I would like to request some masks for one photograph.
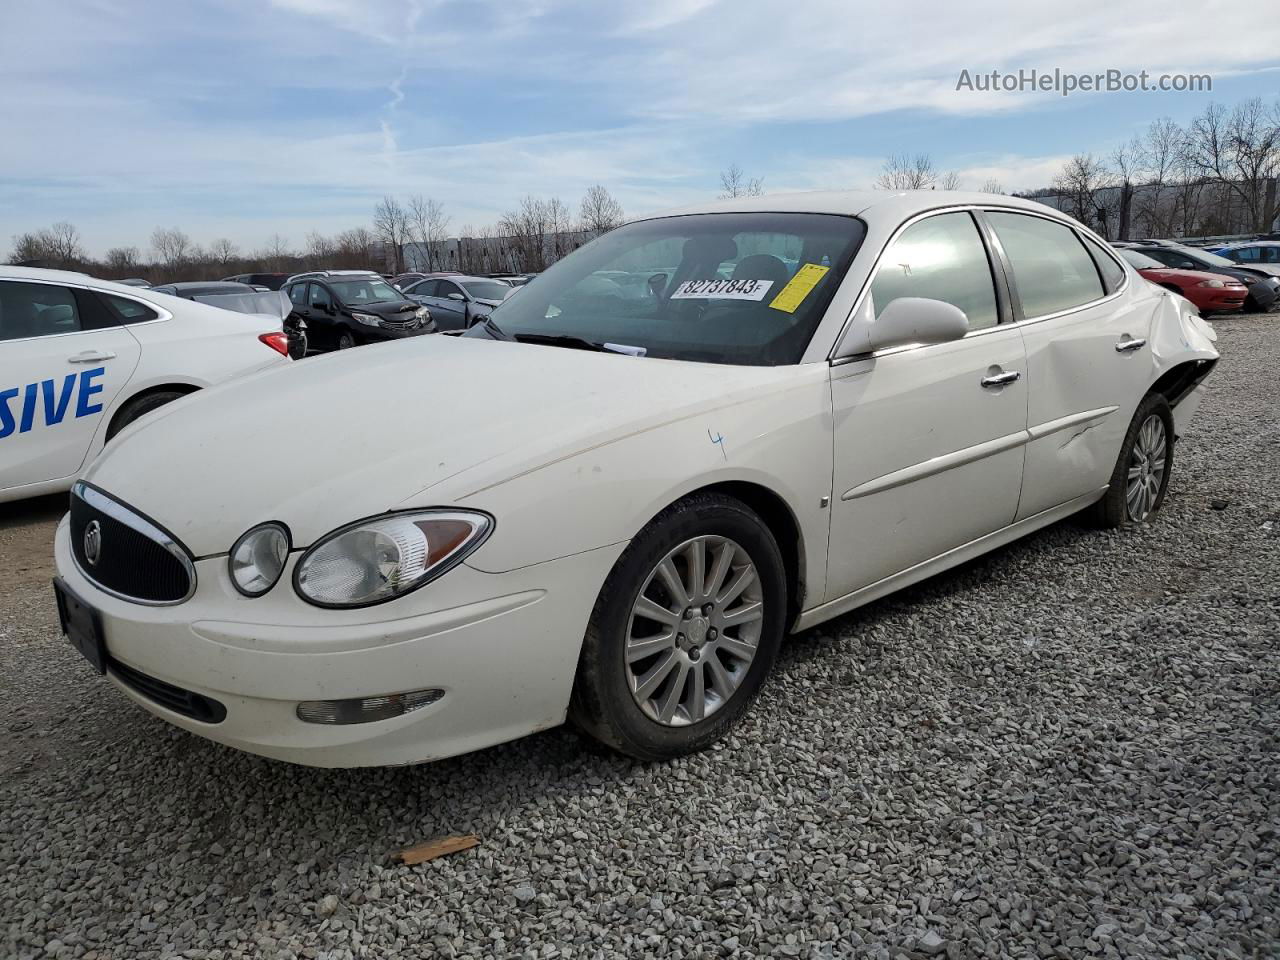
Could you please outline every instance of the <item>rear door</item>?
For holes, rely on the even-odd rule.
[[[103,428],[102,419],[135,371],[141,353],[138,341],[95,294],[88,290],[35,281],[0,280],[0,490],[71,477],[80,470],[97,429]]]
[[[1157,301],[1153,297],[1134,296],[1128,273],[1106,249],[1064,222],[1030,213],[990,209],[985,213],[997,246],[1008,263],[1012,297],[1026,344],[1029,387],[1028,443],[1018,520],[1103,489],[1108,484],[1127,427],[1152,377],[1151,351],[1147,340]]]

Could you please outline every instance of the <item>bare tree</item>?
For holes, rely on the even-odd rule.
[[[557,197],[546,201],[546,210],[548,234],[547,241],[548,249],[548,265],[561,258],[573,249],[574,243],[573,230],[574,232],[573,216],[569,207]]]
[[[134,246],[121,246],[107,249],[103,263],[115,274],[121,277],[129,273],[137,271],[140,266],[140,257],[138,248]]]
[[[27,232],[13,237],[13,248],[9,257],[9,264],[19,264],[31,262],[46,262],[46,247],[40,232]]]
[[[938,182],[938,188],[945,190],[957,190],[961,189],[961,180],[959,174],[954,171],[950,171],[942,176]]]
[[[536,272],[543,270],[547,266],[546,249],[546,239],[552,220],[548,202],[527,195],[522,201],[519,210],[505,214],[499,224],[500,231],[505,234],[510,246],[510,254],[516,270]]]
[[[286,239],[277,233],[269,237],[262,249],[258,252],[257,257],[263,263],[273,272],[283,272],[297,256]]]
[[[1180,159],[1186,155],[1187,140],[1185,131],[1170,118],[1164,117],[1151,122],[1141,138],[1141,153],[1145,184],[1135,197],[1135,216],[1141,236],[1167,236],[1175,232],[1174,221],[1178,205],[1176,191]]]
[[[988,178],[981,186],[981,192],[995,194],[1006,194],[1006,190],[1000,180],[996,178]]]
[[[178,228],[167,228],[157,227],[152,233],[151,244],[156,260],[169,271],[175,270],[186,264],[191,258],[194,252],[194,246],[190,237]]]
[[[340,232],[333,240],[333,267],[343,269],[354,269],[367,268],[373,260],[372,251],[377,239],[369,229],[362,227],[357,227]]]
[[[46,231],[42,231],[46,239],[47,257],[56,264],[68,266],[82,262],[86,259],[77,228],[69,222],[62,221],[54,224]]]
[[[408,239],[409,221],[407,213],[396,199],[387,195],[375,207],[373,222],[373,232],[376,240],[382,243],[386,269],[395,274],[401,273],[403,268],[403,246]]]
[[[876,179],[875,188],[894,191],[933,188],[939,177],[928,154],[917,154],[913,156],[903,153],[889,156],[884,162],[881,175]]]
[[[581,202],[579,215],[582,230],[592,237],[601,235],[624,223],[624,212],[621,205],[604,186],[598,184],[589,188]]]
[[[227,238],[218,238],[209,245],[209,255],[220,267],[227,268],[231,262],[239,258],[240,254],[238,247]]]
[[[722,192],[719,196],[720,200],[741,197],[754,197],[763,195],[763,178],[748,178],[737,164],[733,163],[726,169],[721,171],[720,176]]]
[[[1062,170],[1053,180],[1053,186],[1066,204],[1066,211],[1086,225],[1097,225],[1104,236],[1108,235],[1108,211],[1102,197],[1102,191],[1112,185],[1114,179],[1104,162],[1090,154],[1079,154],[1067,161]]]
[[[1252,98],[1236,105],[1230,111],[1218,104],[1212,104],[1191,123],[1189,142],[1190,155],[1195,165],[1202,174],[1223,185],[1242,202],[1253,230],[1266,231],[1279,212],[1276,205],[1274,179],[1280,171],[1280,104],[1268,111],[1261,98]]]
[[[1141,137],[1136,135],[1127,142],[1116,148],[1111,155],[1111,164],[1115,171],[1119,181],[1118,218],[1116,236],[1118,240],[1129,240],[1130,234],[1135,183],[1145,174],[1147,162],[1145,143]]]
[[[443,252],[441,246],[447,238],[448,228],[451,218],[445,214],[443,204],[436,200],[418,195],[413,195],[409,200],[406,212],[407,232],[412,241],[421,244],[426,254],[428,271],[442,269]]]

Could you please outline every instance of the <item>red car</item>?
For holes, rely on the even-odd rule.
[[[1118,253],[1149,281],[1183,295],[1195,305],[1201,313],[1238,311],[1242,309],[1248,294],[1248,287],[1231,277],[1207,272],[1170,268],[1156,260],[1137,251],[1128,249],[1116,249]]]

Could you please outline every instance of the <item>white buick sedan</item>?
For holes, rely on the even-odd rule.
[[[811,193],[720,202],[628,224],[587,245],[539,276],[464,336],[423,338],[263,373],[162,411],[120,437],[84,474],[56,536],[57,594],[66,634],[94,666],[141,706],[194,733],[262,755],[325,767],[411,763],[459,754],[572,720],[593,737],[636,758],[668,758],[708,746],[735,725],[766,681],[783,638],[1085,509],[1107,527],[1144,522],[1162,506],[1177,438],[1195,411],[1216,358],[1213,332],[1186,300],[1146,282],[1084,227],[1032,201],[976,193]]]
[[[0,266],[0,502],[69,489],[83,465],[129,424],[169,402],[240,374],[288,364],[288,340],[279,323],[288,310],[271,317],[243,315],[258,305],[236,304],[239,313],[134,286],[98,280],[75,272]],[[214,297],[211,302],[255,299],[245,286],[247,297]]]

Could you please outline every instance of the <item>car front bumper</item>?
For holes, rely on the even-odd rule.
[[[346,767],[417,763],[467,752],[560,724],[565,717],[584,631],[598,591],[624,545],[619,544],[501,574],[485,573],[463,564],[433,583],[393,602],[358,610],[325,610],[302,603],[290,586],[295,553],[276,587],[253,601],[236,594],[227,574],[225,555],[197,561],[197,589],[188,601],[169,607],[142,606],[104,593],[81,573],[70,551],[68,521],[64,518],[55,537],[57,573],[71,590],[98,611],[109,659],[108,678],[131,699],[169,722],[205,737],[255,754],[313,766]],[[346,725],[307,723],[296,716],[299,702],[371,697],[431,688],[445,691],[440,700],[393,719]],[[215,701],[227,711],[219,723],[202,722],[159,703],[130,671]]]
[[[1278,288],[1276,281],[1270,280],[1260,280],[1250,285],[1248,289],[1253,300],[1263,309],[1269,309],[1280,297],[1277,292]]]

